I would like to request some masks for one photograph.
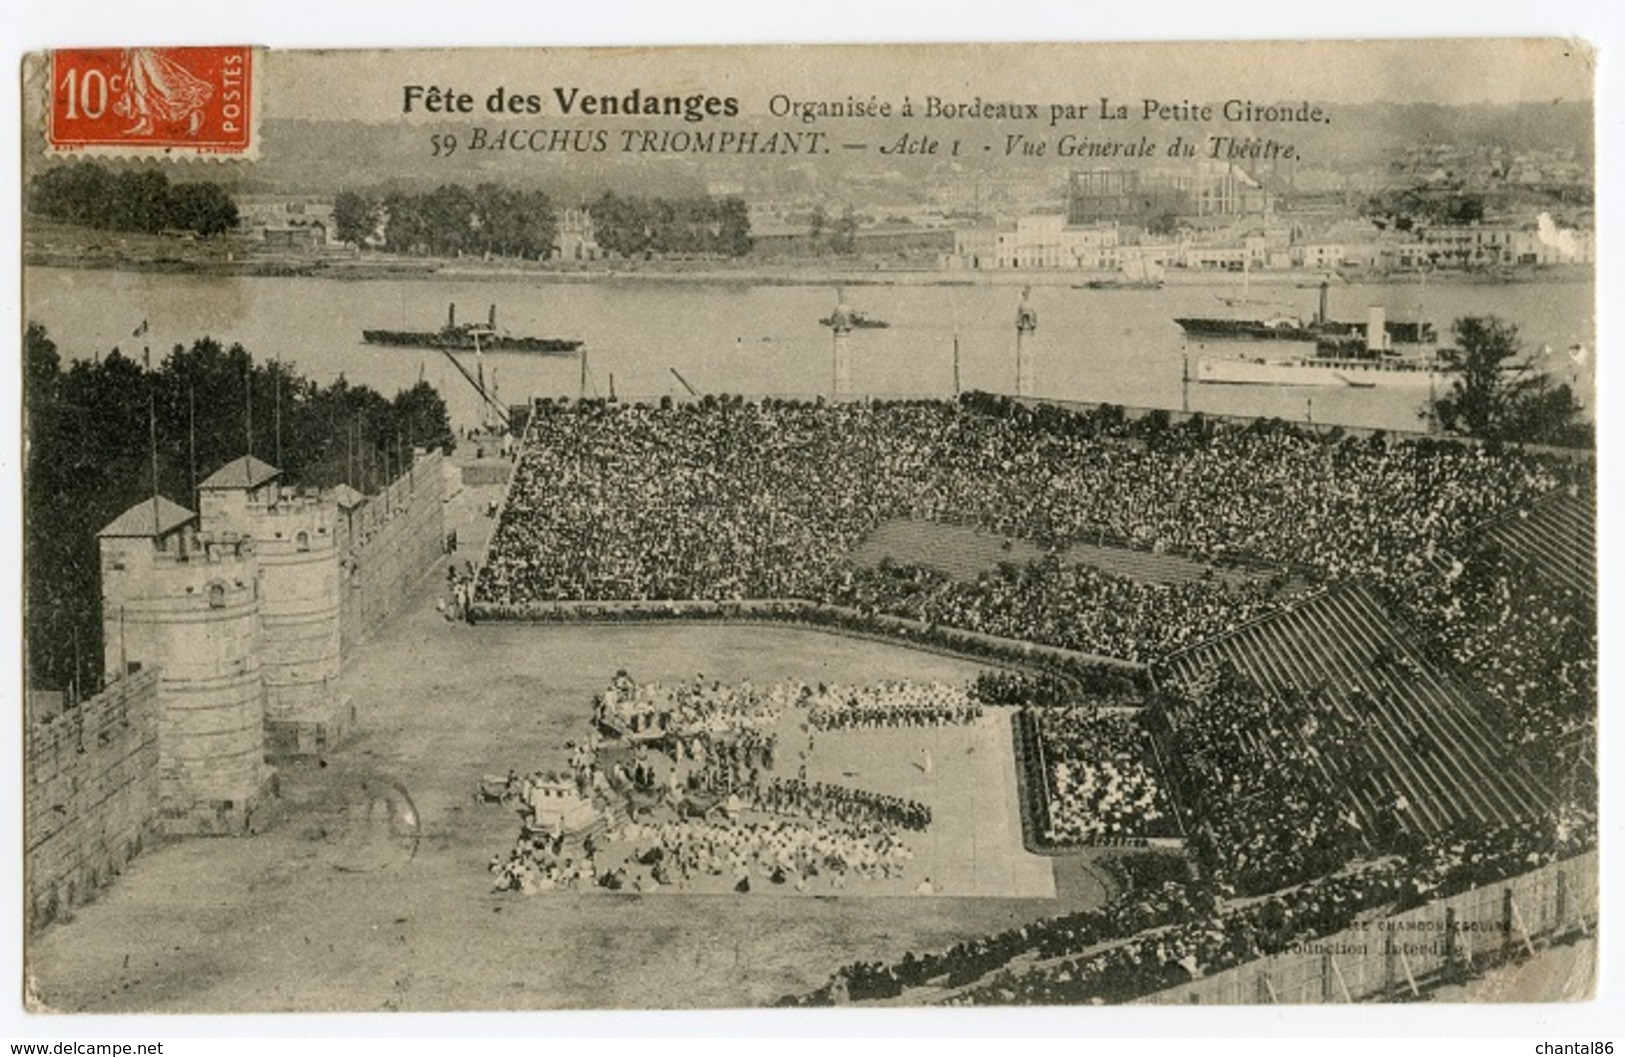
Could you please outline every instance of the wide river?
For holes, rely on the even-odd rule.
[[[580,339],[588,350],[588,392],[607,396],[611,378],[622,399],[684,393],[673,369],[701,391],[799,397],[829,391],[832,335],[817,322],[835,303],[831,287],[606,278],[595,282],[520,281],[465,278],[341,281],[305,278],[243,278],[30,267],[25,280],[26,319],[44,324],[66,358],[88,358],[116,347],[137,358],[148,345],[155,360],[173,345],[205,336],[245,345],[257,358],[281,357],[324,384],[342,374],[390,395],[423,375],[445,395],[458,425],[479,419],[479,399],[440,352],[373,346],[361,343],[362,328],[436,330],[454,301],[461,319],[481,318],[495,302],[499,326],[516,334]],[[1421,428],[1419,396],[1402,390],[1182,385],[1183,363],[1203,350],[1185,342],[1174,316],[1231,314],[1220,300],[1242,292],[1228,285],[1173,285],[1157,291],[1090,291],[1055,285],[1034,287],[1039,393],[1056,398],[1165,408],[1256,415],[1391,429]],[[1011,392],[1014,386],[1014,318],[1021,291],[1009,285],[943,286],[900,285],[848,287],[850,305],[890,323],[852,336],[852,378],[855,391],[877,395],[946,395],[953,391],[956,332],[962,387]],[[1450,321],[1467,314],[1495,314],[1519,326],[1526,348],[1563,381],[1577,378],[1582,398],[1592,406],[1593,355],[1576,369],[1567,352],[1577,343],[1594,350],[1594,284],[1588,280],[1513,284],[1339,285],[1330,291],[1333,318],[1363,321],[1369,306],[1383,306],[1391,319],[1428,318],[1447,332]],[[483,365],[504,402],[578,393],[581,366],[576,358],[491,353]],[[1312,316],[1317,292],[1288,285],[1254,286],[1249,294]],[[144,337],[131,336],[145,319],[150,327]],[[458,354],[472,372],[473,355]]]

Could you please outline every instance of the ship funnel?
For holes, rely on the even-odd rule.
[[[451,303],[449,307],[447,329],[454,329],[456,325],[455,303]]]
[[[496,312],[494,303],[489,307],[488,320],[488,324],[494,331],[495,327],[495,318]]]
[[[1366,341],[1367,352],[1383,352],[1389,350],[1389,344],[1385,318],[1385,310],[1380,306],[1369,307]]]
[[[1317,323],[1324,326],[1329,320],[1329,278],[1323,278],[1319,288],[1319,295]]]

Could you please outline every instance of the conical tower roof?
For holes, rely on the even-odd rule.
[[[197,486],[201,490],[250,490],[280,476],[281,470],[249,455],[233,459],[222,466]]]
[[[167,535],[196,518],[196,514],[164,497],[158,496],[137,503],[113,520],[98,533],[99,538],[113,537],[128,538],[159,538]]]

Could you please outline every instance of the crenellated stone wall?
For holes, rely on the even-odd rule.
[[[339,556],[341,645],[345,654],[402,605],[415,584],[444,553],[446,484],[443,454],[437,449],[416,456],[411,469],[353,511],[338,514],[336,528]]]
[[[158,675],[153,671],[142,671],[113,681],[102,693],[54,716],[31,716],[26,726],[25,760],[25,916],[28,929],[38,929],[91,897],[157,836],[159,792]]]

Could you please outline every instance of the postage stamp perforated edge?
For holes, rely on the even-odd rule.
[[[264,106],[264,47],[248,45],[221,45],[189,48],[70,49],[34,52],[23,57],[24,105],[33,112],[26,115],[24,127],[40,138],[38,145],[45,155],[57,157],[85,157],[182,162],[226,162],[259,160],[262,140],[261,123]],[[208,84],[213,93],[223,97],[227,88],[241,93],[228,101],[239,108],[240,134],[197,138],[188,126],[187,116],[193,110],[183,101],[176,106],[177,116],[167,122],[160,119],[152,129],[141,129],[140,102],[129,98],[108,104],[122,107],[118,116],[131,127],[110,133],[73,135],[65,131],[57,113],[66,105],[56,76],[78,54],[119,50],[128,56],[138,53],[162,63],[178,54],[184,59],[187,53],[234,53],[244,56],[242,84]],[[124,94],[109,85],[108,98]]]

